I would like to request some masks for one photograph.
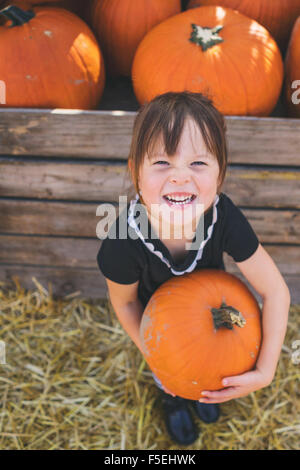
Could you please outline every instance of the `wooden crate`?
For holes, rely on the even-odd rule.
[[[119,94],[112,108],[113,93],[107,92],[102,103],[102,109],[97,111],[17,109],[0,109],[0,280],[10,281],[16,275],[24,287],[33,288],[33,276],[47,288],[51,282],[54,295],[63,296],[79,291],[84,297],[99,298],[106,296],[105,282],[96,264],[96,256],[101,242],[96,235],[96,226],[100,219],[96,215],[97,206],[104,202],[118,203],[119,194],[125,194],[131,185],[126,173],[126,167],[133,123],[138,106],[133,96]],[[276,117],[262,118],[240,117],[226,117],[228,130],[229,164],[224,190],[242,210],[248,218],[262,243],[275,261],[290,287],[293,303],[300,303],[300,244],[300,120]],[[238,274],[237,269],[229,257],[224,257],[228,271]]]

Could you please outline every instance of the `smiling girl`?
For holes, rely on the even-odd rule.
[[[233,259],[242,273],[263,300],[263,340],[255,369],[239,376],[225,378],[223,382],[224,388],[219,391],[207,391],[195,402],[174,396],[154,377],[155,382],[161,391],[161,400],[167,429],[172,439],[182,445],[189,445],[197,439],[198,433],[188,406],[192,405],[200,418],[207,423],[217,421],[219,414],[218,403],[243,396],[270,384],[274,376],[286,330],[290,300],[289,291],[281,275],[273,261],[264,249],[246,218],[229,197],[220,191],[226,174],[227,154],[224,118],[213,105],[211,100],[201,94],[186,92],[167,92],[142,106],[135,119],[128,163],[129,170],[136,192],[136,196],[118,218],[108,235],[102,242],[97,258],[99,267],[106,280],[112,305],[121,324],[143,355],[139,332],[140,322],[146,305],[154,291],[163,283],[173,276],[180,276],[197,269],[211,268],[225,270],[222,253],[227,252]],[[120,236],[119,221],[126,216],[127,232],[125,238]]]

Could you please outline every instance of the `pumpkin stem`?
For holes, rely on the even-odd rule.
[[[217,309],[212,307],[211,311],[213,318],[215,328],[218,329],[221,327],[225,327],[229,329],[233,329],[233,325],[235,324],[241,328],[245,326],[246,322],[245,318],[242,315],[238,310],[231,306],[226,305],[226,303],[222,302],[221,307]]]
[[[193,30],[189,39],[192,42],[196,44],[201,46],[203,51],[205,51],[209,48],[219,43],[225,40],[217,34],[223,27],[222,25],[218,25],[214,28],[204,27],[194,24],[191,24]]]
[[[12,27],[22,25],[28,22],[34,17],[35,17],[35,13],[32,11],[25,11],[18,7],[13,5],[10,5],[1,10],[0,9],[0,14],[1,14],[5,16],[10,20],[12,21],[12,24],[8,27]]]

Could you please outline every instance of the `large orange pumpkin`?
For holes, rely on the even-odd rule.
[[[236,277],[223,271],[210,269],[195,271],[186,275],[172,278],[160,286],[151,297],[144,311],[140,328],[140,335],[145,358],[150,368],[168,390],[181,397],[194,400],[199,399],[203,390],[217,390],[222,388],[222,378],[241,374],[254,368],[261,344],[261,315],[259,306],[255,298],[243,282]]]
[[[187,7],[188,8],[211,5],[218,5],[238,10],[238,11],[255,20],[267,28],[271,34],[282,48],[287,44],[294,23],[300,12],[300,0],[189,0]]]
[[[285,94],[288,112],[291,117],[300,117],[300,15],[294,26],[289,43],[285,60]]]
[[[283,80],[283,63],[280,50],[268,31],[261,25],[236,11],[219,7],[210,6],[191,9],[169,18],[148,32],[137,49],[132,66],[132,78],[135,95],[140,104],[151,100],[157,95],[170,91],[184,91],[201,92],[211,97],[215,105],[223,114],[238,115],[268,116],[275,106],[280,94]]]
[[[110,74],[114,76],[121,75],[130,76],[133,57],[138,45],[141,40],[150,29],[167,18],[180,12],[181,8],[180,0],[140,0],[136,1],[128,0],[92,0],[90,11],[90,19],[91,25],[99,40],[104,55],[106,67]]]
[[[23,10],[15,6],[11,6],[1,11],[9,20],[0,29],[0,77],[6,86],[6,103],[1,106],[14,107],[63,108],[96,109],[104,89],[105,73],[103,58],[95,37],[87,24],[74,14],[64,9],[51,7],[34,8],[32,12]]]

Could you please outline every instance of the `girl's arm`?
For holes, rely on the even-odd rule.
[[[139,332],[143,311],[143,307],[137,296],[139,280],[135,283],[126,285],[117,283],[105,278],[108,288],[110,300],[118,318],[122,326],[141,352],[143,355],[143,352]]]
[[[137,295],[139,282],[127,285],[116,283],[106,278],[110,299],[117,316],[122,326],[136,345],[144,357],[144,353],[139,333],[140,329],[140,325],[144,309]],[[167,389],[162,385],[165,392],[175,397],[175,395]]]
[[[283,343],[287,327],[289,309],[290,305],[290,292],[277,267],[272,259],[260,244],[258,248],[250,259],[237,264],[244,276],[261,296],[263,301],[262,322],[263,338],[260,352],[256,367],[264,373],[270,383],[273,379]]]
[[[229,387],[216,392],[207,391],[203,394],[206,398],[200,399],[205,403],[216,403],[225,401],[247,395],[251,392],[264,387],[270,384],[274,376],[279,358],[287,327],[288,316],[290,304],[290,294],[287,286],[278,269],[272,259],[260,244],[255,253],[248,259],[242,262],[236,263],[245,277],[261,297],[263,302],[262,317],[262,343],[255,370],[238,376],[228,377],[223,380],[223,386]]]

